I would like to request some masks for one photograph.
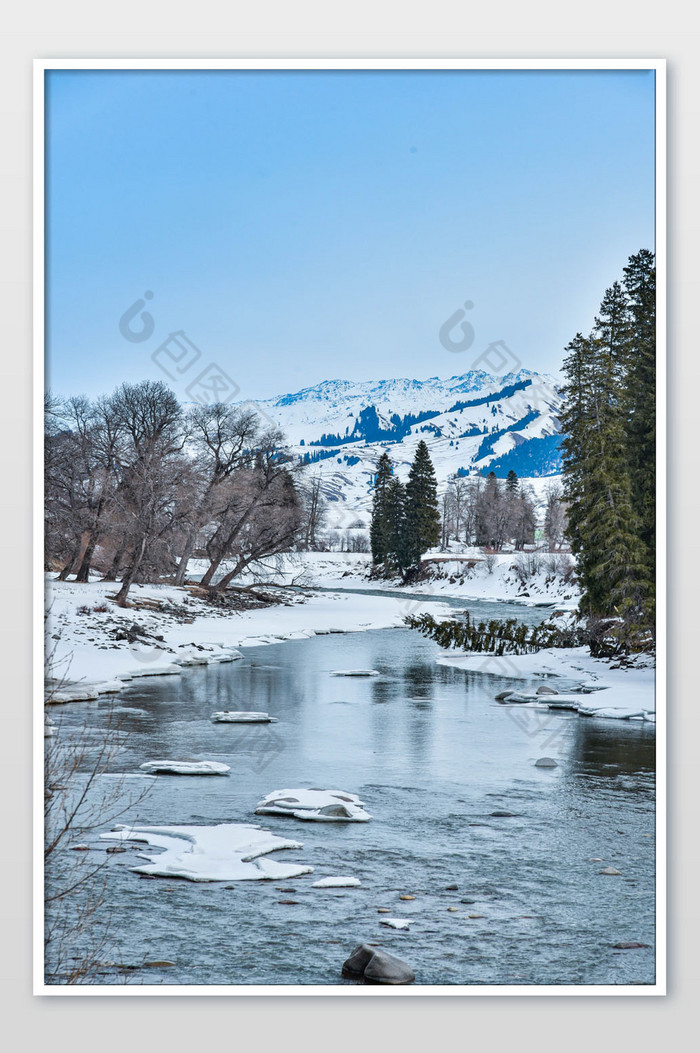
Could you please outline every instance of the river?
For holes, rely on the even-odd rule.
[[[436,664],[437,646],[408,628],[322,636],[245,649],[242,662],[186,669],[180,677],[134,679],[116,699],[62,707],[58,735],[69,736],[85,722],[98,738],[112,709],[127,737],[112,771],[136,773],[143,762],[160,758],[217,760],[232,766],[229,777],[158,777],[136,809],[119,821],[161,825],[251,822],[304,843],[301,849],[278,853],[272,858],[312,865],[315,873],[286,882],[195,883],[170,879],[145,879],[132,872],[142,845],[109,856],[104,909],[116,924],[115,962],[128,967],[132,984],[341,984],[340,965],[359,941],[376,943],[412,964],[418,984],[649,984],[654,982],[654,732],[647,726],[585,718],[564,711],[544,716],[495,703],[494,694],[514,683],[490,672],[469,673]],[[373,818],[368,824],[305,823],[279,817],[254,817],[256,802],[272,790],[302,786],[347,790],[359,794]],[[250,726],[212,724],[210,714],[221,709],[264,709],[279,718],[278,724]],[[546,612],[504,604],[468,603],[473,614],[539,620]],[[328,875],[351,875],[362,880],[359,888],[314,889],[311,882]],[[334,677],[334,669],[373,668],[382,675],[367,679]],[[379,923],[387,916],[411,919],[409,930],[390,930]],[[557,769],[537,769],[533,763],[544,754],[558,759]],[[123,983],[124,970],[106,969],[102,983]],[[95,858],[104,858],[105,842],[89,838]],[[626,941],[648,944],[648,948],[620,950],[613,945]],[[147,960],[171,961],[171,966],[139,968]],[[620,877],[599,874],[606,865],[620,870]]]

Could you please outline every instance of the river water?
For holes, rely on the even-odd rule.
[[[242,662],[186,669],[181,677],[135,679],[115,700],[73,704],[62,709],[60,736],[87,723],[98,738],[112,709],[128,738],[111,769],[135,773],[143,762],[161,758],[218,760],[232,766],[229,777],[161,777],[151,782],[148,796],[119,821],[162,825],[255,822],[280,835],[304,842],[301,849],[277,853],[271,858],[314,866],[314,874],[282,882],[195,883],[170,879],[144,879],[130,870],[144,846],[129,845],[126,853],[109,855],[104,911],[116,925],[115,961],[128,968],[132,984],[341,984],[341,964],[358,942],[376,943],[412,964],[418,984],[648,984],[654,982],[654,733],[647,727],[559,712],[545,716],[495,703],[493,695],[514,683],[490,672],[469,673],[436,664],[437,646],[408,628],[325,636],[245,649]],[[303,823],[289,818],[253,816],[258,799],[273,790],[303,786],[341,789],[359,794],[374,819],[367,824]],[[270,711],[280,723],[245,727],[210,723],[213,711],[244,708]],[[541,618],[545,612],[502,604],[468,604],[473,614]],[[360,888],[314,889],[311,882],[334,874],[360,878]],[[333,677],[333,669],[374,668],[382,675],[369,679]],[[394,931],[379,924],[386,916],[410,918],[410,930]],[[551,771],[533,766],[544,755],[555,757],[560,765]],[[107,969],[102,982],[123,983],[123,971]],[[105,842],[89,838],[95,858],[104,858]],[[648,944],[648,948],[618,950],[612,945],[626,941]],[[174,962],[170,967],[140,968],[153,959]],[[620,870],[621,876],[599,875],[606,865]]]

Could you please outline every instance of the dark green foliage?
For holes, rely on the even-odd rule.
[[[644,250],[631,260],[625,271],[625,285],[615,282],[606,292],[592,333],[586,337],[579,333],[568,346],[564,367],[566,381],[561,422],[565,436],[563,443],[564,495],[568,505],[568,535],[577,563],[577,572],[582,588],[581,612],[590,618],[620,617],[638,633],[654,623],[653,585],[655,568],[650,540],[653,536],[654,484],[654,333],[653,256]]]
[[[422,439],[418,444],[413,462],[410,469],[405,498],[405,517],[402,548],[406,566],[414,566],[418,564],[424,552],[438,544],[440,537],[440,517],[438,509],[437,484],[435,473],[426,443]]]
[[[543,648],[579,646],[585,642],[583,630],[576,628],[563,628],[547,620],[538,626],[528,626],[516,619],[483,621],[476,623],[467,610],[461,619],[438,622],[430,615],[410,616],[405,619],[407,625],[433,640],[442,648],[458,648],[462,650],[500,656],[510,654],[517,655],[534,653]]]
[[[370,530],[370,544],[374,564],[380,564],[384,563],[389,552],[392,515],[389,497],[389,487],[393,474],[393,465],[386,451],[381,456],[377,465],[377,471],[375,476],[372,515]]]
[[[628,433],[627,447],[634,509],[639,523],[640,535],[645,545],[652,578],[655,570],[655,470],[656,439],[655,340],[656,321],[655,310],[655,267],[653,254],[647,250],[642,250],[631,258],[624,270],[624,285],[627,293],[630,324],[627,381],[625,389],[625,410]]]
[[[437,622],[431,615],[407,616],[405,623],[436,642],[443,649],[456,648],[469,652],[498,656],[534,653],[544,648],[566,648],[588,646],[593,656],[603,658],[623,658],[629,654],[649,651],[653,646],[653,636],[650,630],[633,625],[620,618],[590,619],[572,624],[563,624],[548,620],[537,626],[528,626],[514,619],[475,622],[467,612],[459,619]]]
[[[383,453],[378,463],[375,480],[370,538],[373,562],[384,567],[387,573],[405,573],[418,565],[424,552],[429,548],[438,544],[440,536],[440,518],[438,510],[437,481],[426,443],[421,440],[418,445],[406,488],[393,474],[393,467],[387,452]]]

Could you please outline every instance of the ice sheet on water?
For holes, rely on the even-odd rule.
[[[349,822],[368,822],[372,816],[365,811],[362,801],[355,795],[344,791],[334,790],[297,788],[273,791],[261,800],[256,807],[256,814],[290,816],[303,820]]]
[[[379,672],[375,670],[359,669],[355,669],[351,670],[335,670],[331,672],[331,675],[341,677],[371,677],[380,676]]]
[[[210,718],[211,721],[217,723],[266,723],[277,722],[277,718],[269,716],[268,713],[260,711],[223,711],[213,713]]]
[[[312,872],[314,868],[301,864],[285,864],[266,858],[269,853],[284,849],[301,849],[302,843],[280,837],[255,825],[228,823],[211,826],[118,826],[112,831],[100,835],[102,839],[124,841],[143,842],[162,851],[152,855],[140,855],[149,862],[132,868],[135,872],[170,878],[181,878],[192,881],[287,880]]]
[[[336,877],[327,877],[319,880],[313,883],[311,887],[318,888],[335,888],[358,887],[362,884],[359,879],[355,877],[347,877],[340,876]]]
[[[187,761],[165,760],[155,760],[140,765],[140,770],[152,774],[197,775],[226,775],[230,770],[230,766],[215,761]]]

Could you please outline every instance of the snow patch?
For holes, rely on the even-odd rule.
[[[194,881],[286,880],[313,872],[313,867],[297,864],[285,864],[262,857],[282,849],[301,849],[302,843],[282,838],[257,826],[245,824],[219,824],[214,826],[118,826],[112,831],[101,834],[101,838],[109,840],[142,842],[164,851],[153,855],[141,855],[149,861],[145,865],[132,868],[134,872]]]
[[[318,888],[333,888],[356,887],[360,887],[361,883],[359,879],[354,877],[345,877],[339,876],[337,877],[329,877],[321,879],[313,883],[311,887]]]
[[[151,774],[196,775],[226,775],[230,770],[230,766],[212,761],[185,761],[157,760],[144,763],[140,767],[141,771]]]
[[[348,822],[367,822],[372,818],[364,809],[363,803],[356,795],[337,790],[309,789],[300,788],[273,791],[261,800],[256,807],[256,814],[289,816],[302,820]]]

